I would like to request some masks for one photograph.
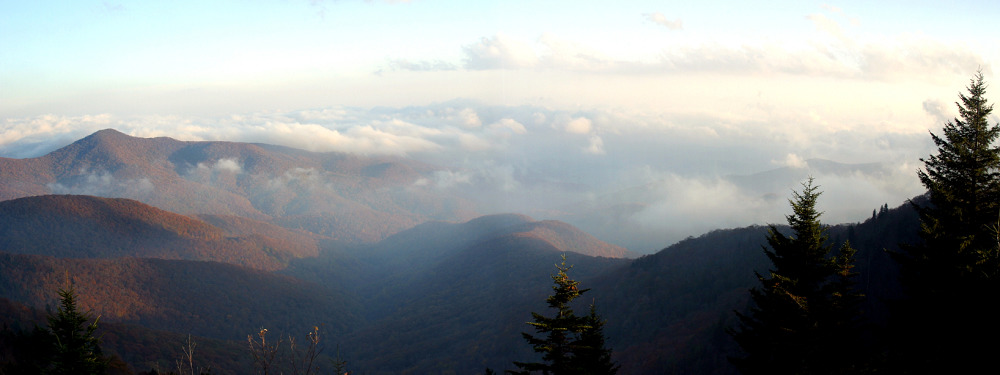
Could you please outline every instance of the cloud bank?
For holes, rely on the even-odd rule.
[[[219,140],[278,144],[312,151],[403,156],[446,167],[432,176],[411,182],[415,186],[477,201],[480,213],[514,212],[568,221],[591,231],[601,232],[601,226],[588,227],[587,215],[602,215],[601,208],[588,213],[584,207],[618,207],[619,224],[636,228],[649,237],[641,243],[622,243],[643,251],[656,250],[649,242],[662,245],[716,228],[781,221],[787,210],[787,196],[810,174],[823,189],[824,220],[833,223],[863,220],[872,209],[886,203],[893,207],[923,191],[915,175],[919,159],[934,151],[926,132],[900,132],[889,126],[830,126],[833,119],[814,114],[788,117],[789,113],[764,121],[754,118],[602,110],[562,110],[528,106],[493,106],[471,101],[454,101],[424,106],[360,108],[338,107],[282,112],[253,113],[214,118],[82,116],[39,116],[5,121],[0,154],[6,157],[36,157],[101,128],[111,127],[138,137],[167,136],[183,140]],[[118,190],[141,195],[142,181],[116,181],[95,171],[71,186],[53,186],[52,191],[106,195]],[[238,159],[221,159],[188,167],[187,179],[210,181],[243,173]],[[285,178],[274,181],[274,187],[308,183],[309,171],[289,171]],[[931,99],[921,107],[929,125],[948,112]],[[779,169],[781,178],[742,177]],[[826,166],[827,161],[847,163],[837,167]]]

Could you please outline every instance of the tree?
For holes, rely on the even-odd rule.
[[[746,356],[730,358],[740,371],[749,374],[768,373],[777,374],[842,373],[853,367],[851,358],[830,359],[831,354],[847,350],[855,337],[858,317],[859,294],[853,290],[852,271],[855,250],[846,242],[836,255],[827,241],[826,228],[818,221],[821,214],[815,207],[820,194],[811,177],[803,186],[802,192],[793,192],[795,200],[789,200],[794,213],[786,217],[793,235],[786,236],[774,225],[770,225],[764,251],[774,266],[766,277],[755,271],[761,286],[750,290],[752,305],[746,314],[737,312],[740,326],[729,331]]]
[[[575,355],[579,368],[586,369],[586,374],[616,374],[620,366],[613,362],[611,358],[612,352],[610,349],[606,348],[603,327],[607,322],[597,312],[595,303],[590,304],[590,312],[584,319],[584,326],[586,327],[580,335],[576,348]]]
[[[542,362],[513,362],[521,371],[506,371],[510,374],[529,374],[533,372],[540,372],[547,375],[590,374],[615,374],[618,367],[610,361],[610,350],[605,348],[602,328],[605,323],[596,313],[596,307],[591,306],[591,315],[584,317],[576,316],[569,303],[590,289],[580,289],[577,281],[570,279],[567,273],[572,267],[566,265],[566,258],[563,254],[561,263],[555,267],[560,271],[551,277],[555,283],[553,287],[554,294],[546,299],[549,307],[555,310],[554,316],[548,317],[532,311],[533,321],[527,323],[535,328],[537,336],[527,333],[522,333],[523,338],[533,347],[535,352],[542,354]]]
[[[67,289],[61,289],[57,292],[61,299],[60,306],[55,314],[50,314],[48,318],[48,328],[53,344],[53,357],[51,373],[60,375],[103,374],[107,366],[107,362],[102,354],[98,338],[94,335],[97,328],[99,317],[95,318],[91,322],[91,314],[77,311],[75,289],[71,286]]]
[[[893,354],[902,371],[910,367],[915,371],[953,371],[957,368],[975,369],[993,356],[972,337],[991,339],[1000,333],[1000,325],[994,322],[998,311],[992,298],[999,292],[997,275],[1000,270],[998,223],[1000,215],[1000,150],[995,145],[1000,132],[1000,126],[987,122],[993,106],[985,99],[986,84],[980,71],[970,82],[966,94],[959,93],[960,102],[955,102],[960,116],[943,125],[942,136],[930,133],[938,153],[921,160],[924,164],[923,170],[918,171],[918,177],[928,191],[928,204],[914,205],[920,217],[920,243],[901,245],[902,252],[893,254],[901,266],[901,280],[908,295],[893,308],[893,322],[896,326],[892,335],[901,341],[889,346],[900,349]]]

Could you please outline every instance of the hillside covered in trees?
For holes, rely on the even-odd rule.
[[[111,130],[102,131],[48,155],[32,159],[0,159],[0,295],[0,373],[23,371],[34,358],[22,348],[45,342],[45,330],[81,313],[79,323],[93,323],[112,373],[182,371],[181,362],[219,374],[248,373],[267,365],[267,340],[299,343],[299,352],[318,342],[317,367],[326,372],[348,368],[358,374],[475,374],[489,371],[579,373],[581,368],[619,374],[890,373],[969,372],[989,366],[991,346],[978,344],[997,335],[995,296],[1000,272],[1000,149],[996,145],[1000,127],[990,123],[983,76],[978,74],[959,98],[959,116],[931,135],[938,151],[924,159],[918,175],[928,192],[896,206],[873,207],[872,216],[851,224],[825,224],[815,204],[823,198],[823,181],[809,179],[789,197],[787,223],[714,230],[639,258],[565,223],[513,214],[475,216],[460,198],[431,198],[431,192],[403,183],[434,172],[434,167],[402,159],[320,154],[264,145],[132,138]],[[583,367],[579,358],[601,359]],[[286,347],[282,359],[297,352]]]

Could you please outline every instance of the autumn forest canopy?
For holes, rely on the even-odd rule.
[[[133,137],[107,128],[42,156],[21,159],[0,158],[0,374],[241,374],[246,373],[335,374],[867,374],[972,373],[993,367],[990,340],[1000,335],[999,306],[990,298],[1000,293],[1000,137],[982,72],[977,73],[957,98],[957,116],[928,134],[936,150],[920,159],[915,173],[926,193],[903,202],[886,202],[851,224],[830,223],[821,207],[828,194],[850,194],[851,186],[826,186],[821,176],[808,177],[788,195],[784,222],[714,230],[642,256],[562,220],[539,220],[516,213],[480,215],[468,196],[440,189],[429,181],[465,184],[453,171],[407,157],[309,151],[265,144]],[[629,237],[629,229],[615,227],[629,202],[600,203],[598,198],[563,211],[584,226]]]

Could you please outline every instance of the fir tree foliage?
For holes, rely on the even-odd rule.
[[[99,318],[92,318],[90,312],[78,312],[75,289],[71,286],[67,289],[62,289],[57,292],[60,297],[60,305],[57,311],[48,317],[48,331],[51,336],[53,347],[52,368],[50,374],[63,375],[103,374],[107,365],[99,344],[99,340],[95,335]]]
[[[929,266],[933,273],[955,278],[981,280],[995,277],[998,269],[997,248],[997,226],[1000,215],[1000,151],[995,144],[1000,132],[1000,125],[987,123],[992,107],[985,97],[986,84],[980,72],[968,86],[968,94],[959,94],[960,102],[956,103],[960,116],[944,125],[941,136],[931,133],[932,139],[937,147],[937,154],[921,160],[925,168],[917,172],[921,182],[928,190],[930,205],[918,208],[922,222],[921,233],[923,244],[906,248],[912,259],[913,271],[925,272],[923,265]]]
[[[744,352],[744,356],[731,359],[741,372],[748,374],[784,374],[843,373],[853,366],[850,360],[834,354],[852,350],[856,336],[861,295],[854,290],[853,278],[855,274],[852,269],[856,251],[846,242],[836,253],[829,244],[825,228],[819,221],[821,214],[815,207],[820,194],[811,177],[790,202],[794,214],[786,216],[792,235],[785,235],[774,225],[770,226],[764,252],[774,265],[767,276],[755,273],[761,285],[750,290],[752,305],[746,313],[737,312],[740,327],[729,331]]]
[[[548,375],[591,374],[616,374],[618,367],[611,360],[611,350],[604,347],[603,327],[605,323],[597,313],[595,305],[591,305],[590,315],[584,316],[577,316],[570,306],[571,302],[590,289],[579,289],[579,282],[570,278],[567,273],[572,267],[566,265],[566,256],[562,254],[562,262],[556,266],[558,273],[552,276],[554,282],[552,295],[546,299],[549,307],[554,311],[554,315],[550,317],[532,311],[533,322],[528,322],[535,330],[536,335],[522,333],[523,338],[533,347],[535,352],[542,354],[542,362],[513,362],[520,369],[516,371],[507,370],[507,374],[523,374],[540,373]]]
[[[999,311],[993,298],[1000,290],[1000,255],[1000,230],[1000,149],[996,146],[1000,125],[988,123],[992,108],[985,96],[987,86],[981,71],[971,80],[966,93],[960,93],[956,104],[959,116],[944,125],[941,134],[930,134],[938,152],[922,160],[924,168],[918,171],[918,177],[927,190],[928,204],[914,205],[920,217],[920,243],[901,245],[902,252],[893,254],[901,266],[903,284],[908,295],[895,306],[893,313],[896,326],[892,336],[900,340],[892,346],[895,353],[890,354],[900,372],[973,370],[980,365],[987,365],[993,353],[978,343],[984,340],[993,340],[1000,331],[1000,324],[994,322]]]
[[[590,305],[589,313],[584,319],[584,326],[586,327],[581,333],[576,348],[575,357],[579,368],[585,370],[583,373],[588,374],[616,374],[620,366],[611,359],[612,351],[606,347],[605,339],[603,328],[606,322],[597,312],[595,302]]]

